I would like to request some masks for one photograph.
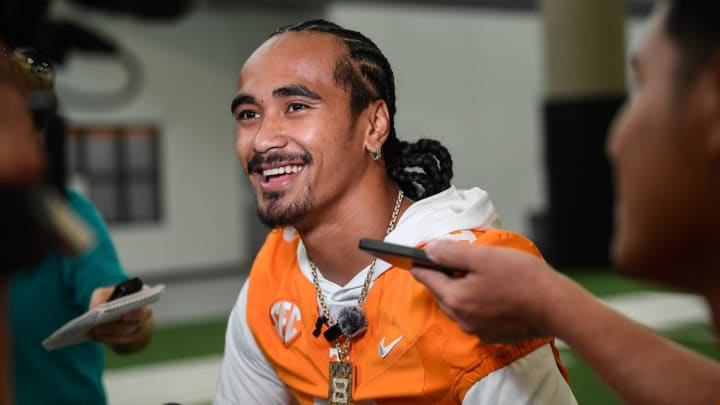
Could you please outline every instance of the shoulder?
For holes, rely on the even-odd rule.
[[[298,234],[291,228],[277,228],[270,231],[265,241],[254,260],[251,271],[251,276],[260,273],[269,273],[274,274],[284,272],[288,266],[295,266],[297,263],[297,248],[300,240]]]
[[[539,250],[531,240],[520,234],[510,231],[494,228],[481,230],[477,229],[469,229],[453,231],[436,239],[447,239],[472,244],[499,246],[514,248],[534,255],[540,257],[542,256]]]
[[[105,223],[95,205],[87,198],[81,194],[73,190],[68,189],[66,192],[66,200],[72,212],[79,216],[81,218],[89,225],[96,229],[105,227]]]
[[[484,232],[478,239],[478,243],[501,246],[510,247],[525,251],[539,256],[540,254],[539,250],[531,240],[520,234],[514,232],[498,229],[491,229]]]
[[[278,228],[270,231],[263,245],[254,259],[250,272],[248,282],[248,300],[250,306],[265,305],[277,295],[286,292],[286,288],[294,284],[301,272],[299,270],[297,251],[300,239],[295,232],[288,228]]]

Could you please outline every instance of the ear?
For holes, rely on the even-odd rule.
[[[367,125],[365,133],[365,148],[370,152],[375,152],[379,151],[389,135],[390,127],[390,120],[388,107],[384,100],[376,100],[367,107],[365,112],[366,114]]]

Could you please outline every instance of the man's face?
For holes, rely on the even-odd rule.
[[[716,130],[717,114],[717,87],[710,83],[711,74],[701,72],[685,85],[678,81],[676,68],[680,57],[676,44],[669,39],[662,26],[665,10],[660,10],[650,31],[633,59],[633,63],[638,85],[636,93],[624,107],[613,128],[608,147],[616,174],[617,206],[617,229],[613,244],[613,256],[620,267],[631,274],[653,280],[672,283],[695,289],[701,281],[699,274],[706,270],[701,265],[709,255],[717,255],[718,246],[712,247],[720,237],[717,162],[708,149],[709,134]]]
[[[338,87],[334,80],[334,69],[339,57],[344,50],[341,43],[331,35],[317,33],[291,32],[272,37],[252,54],[240,72],[238,94],[233,102],[233,112],[236,119],[236,150],[251,184],[255,189],[260,219],[270,227],[296,225],[312,220],[312,212],[321,212],[330,204],[338,200],[359,175],[358,165],[366,158],[362,136],[356,136],[358,129],[351,118],[349,93]]]

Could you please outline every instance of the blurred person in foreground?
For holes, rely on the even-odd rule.
[[[611,251],[618,266],[628,275],[692,291],[703,296],[711,309],[715,330],[720,332],[720,3],[716,0],[666,0],[660,4],[647,35],[631,61],[638,83],[637,91],[620,112],[610,136],[608,150],[616,172],[618,226]],[[431,290],[447,314],[458,322],[462,329],[489,341],[520,341],[538,336],[555,335],[564,341],[592,367],[623,401],[632,404],[720,404],[720,365],[659,336],[606,306],[582,288],[538,259],[509,249],[472,246],[434,241],[427,246],[427,253],[434,261],[450,267],[470,271],[465,278],[453,280],[425,269],[415,268],[412,273]]]
[[[56,174],[63,169],[56,161],[62,161],[64,129],[54,110],[53,77],[52,66],[39,53],[29,50],[16,50],[7,57],[15,75],[15,80],[26,93],[33,112],[35,141],[61,150],[48,150],[49,184],[69,208],[92,232],[95,241],[86,250],[71,256],[67,252],[54,249],[44,256],[37,265],[13,273],[10,280],[10,311],[12,367],[14,372],[13,387],[16,405],[55,404],[105,404],[106,400],[102,380],[104,365],[103,347],[98,342],[107,344],[115,351],[122,354],[139,351],[148,344],[153,333],[152,309],[147,306],[126,314],[121,320],[95,327],[89,336],[96,341],[78,344],[50,351],[44,349],[41,342],[66,322],[107,301],[116,285],[128,278],[118,259],[108,231],[100,215],[90,201],[73,191],[65,188],[64,176]]]
[[[24,96],[12,79],[10,64],[5,55],[0,55],[0,190],[9,187],[20,187],[35,183],[42,177],[44,162],[42,151],[38,143],[33,140],[34,129],[30,113]],[[9,272],[15,269],[8,266],[0,265],[0,404],[11,404],[11,373],[9,360],[9,340],[10,334],[7,316],[9,311],[8,304],[8,286]],[[0,230],[0,242],[17,237],[8,226]],[[6,251],[7,247],[0,245],[1,257],[14,253]],[[13,212],[3,212],[0,216],[12,216]],[[0,40],[0,48],[4,47]]]
[[[236,150],[255,193],[261,220],[272,229],[259,253],[229,319],[223,363],[214,404],[431,404],[576,404],[550,336],[510,345],[488,345],[463,331],[443,314],[428,291],[405,270],[375,260],[357,248],[360,237],[414,245],[435,238],[450,238],[468,243],[499,245],[539,255],[536,247],[522,236],[495,228],[499,220],[486,192],[480,189],[460,190],[452,186],[452,158],[439,141],[424,139],[411,143],[399,140],[394,127],[395,93],[393,69],[379,48],[364,35],[323,20],[312,20],[279,29],[244,62],[231,108],[236,120]]]

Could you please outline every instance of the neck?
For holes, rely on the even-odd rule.
[[[309,259],[314,263],[325,278],[339,285],[344,285],[372,261],[371,257],[358,249],[358,241],[362,238],[384,239],[397,199],[399,189],[393,184],[388,182],[370,192],[360,192],[354,193],[333,204],[331,208],[324,209],[321,217],[316,224],[297,227],[307,251]],[[398,219],[411,203],[407,198],[403,201],[398,215]]]

